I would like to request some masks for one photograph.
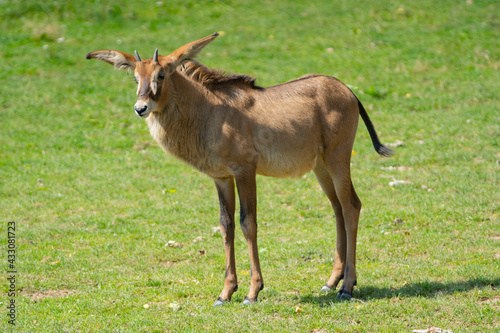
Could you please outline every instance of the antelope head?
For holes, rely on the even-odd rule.
[[[185,61],[190,59],[194,59],[199,52],[214,39],[218,36],[218,32],[196,41],[187,44],[179,48],[167,56],[160,56],[157,48],[152,58],[146,60],[142,60],[137,51],[132,55],[119,51],[113,50],[99,50],[88,53],[86,59],[96,59],[104,61],[119,69],[125,69],[130,71],[134,70],[134,78],[138,86],[137,91],[138,99],[134,107],[136,114],[142,118],[146,118],[151,112],[161,112],[168,103],[170,94],[169,91],[171,84],[169,84],[170,77],[175,71],[177,67]]]

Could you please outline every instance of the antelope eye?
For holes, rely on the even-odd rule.
[[[165,76],[166,75],[162,72],[158,74],[158,78],[159,80],[163,80]]]

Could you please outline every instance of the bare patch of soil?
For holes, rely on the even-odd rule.
[[[60,290],[47,290],[41,291],[27,290],[22,292],[22,294],[30,298],[33,302],[37,302],[42,299],[47,298],[52,298],[65,297],[71,295],[78,293],[77,292],[73,290],[67,290],[64,289]]]

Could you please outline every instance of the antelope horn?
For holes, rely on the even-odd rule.
[[[142,61],[137,51],[135,50],[136,63],[137,62],[141,62]]]
[[[153,62],[159,63],[158,62],[158,48],[156,48],[153,58]]]

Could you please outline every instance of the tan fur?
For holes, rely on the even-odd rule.
[[[132,64],[128,60],[135,57],[116,51],[108,50],[91,52],[87,57],[102,60],[115,65],[117,60],[122,69],[127,63],[141,82],[135,111],[146,119],[151,134],[163,149],[214,179],[220,199],[220,223],[225,245],[226,261],[226,280],[218,302],[228,301],[237,287],[234,254],[234,210],[235,204],[234,181],[237,186],[241,209],[241,226],[248,243],[252,271],[251,284],[247,302],[254,302],[263,285],[257,248],[256,201],[255,174],[276,177],[297,177],[313,169],[335,212],[337,227],[337,246],[334,268],[325,288],[334,288],[342,278],[344,282],[339,294],[339,298],[349,298],[356,283],[355,257],[357,228],[361,204],[352,185],[350,175],[350,158],[360,113],[367,124],[378,153],[389,155],[390,151],[381,145],[361,104],[349,88],[335,78],[321,75],[310,75],[282,84],[267,88],[257,87],[254,78],[243,75],[227,75],[208,68],[192,60],[200,50],[218,35],[214,34],[198,41],[187,44],[165,57],[159,56],[159,64],[150,59]]]

